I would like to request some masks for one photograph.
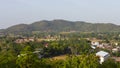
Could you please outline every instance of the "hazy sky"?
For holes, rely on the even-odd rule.
[[[0,0],[0,29],[2,28],[6,28],[12,25],[18,24],[21,23],[32,23],[36,21],[45,20],[62,19],[74,21],[83,21],[94,22],[98,22],[111,23],[120,24],[120,0]]]

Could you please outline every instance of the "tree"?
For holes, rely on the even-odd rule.
[[[71,55],[72,56],[68,56],[68,59],[66,61],[66,68],[78,68],[81,60],[80,59],[79,57]]]
[[[16,56],[14,52],[14,50],[7,50],[5,51],[4,51],[0,53],[0,68],[11,68],[16,67],[15,60],[16,60]]]
[[[80,68],[98,68],[99,66],[99,62],[97,57],[92,54],[88,55],[84,55],[80,56],[81,61],[79,67]]]
[[[109,59],[103,63],[100,67],[101,68],[120,68],[118,67],[117,66],[117,65],[114,60],[110,59]]]
[[[36,55],[34,54],[33,53],[30,46],[26,46],[23,50],[23,52],[22,50],[19,56],[18,54],[18,57],[16,61],[16,62],[19,66],[21,68],[33,68],[38,65],[35,65],[38,63],[38,59]]]
[[[52,63],[51,68],[67,68],[66,65],[65,61],[63,60],[52,60]]]

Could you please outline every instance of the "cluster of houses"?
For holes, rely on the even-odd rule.
[[[15,43],[19,43],[30,42],[34,42],[36,40],[33,38],[18,38],[20,39],[16,39],[15,42]]]
[[[99,58],[99,63],[101,64],[110,57],[110,54],[108,52],[102,51],[100,51],[96,53],[96,56],[100,57]],[[91,41],[91,48],[95,49],[98,48],[106,48],[103,46],[108,44],[101,44],[97,41]]]
[[[98,48],[105,49],[111,51],[113,53],[120,52],[120,46],[119,48],[118,43],[114,43],[116,44],[113,46],[109,43],[101,43],[100,44],[101,40],[91,40],[91,48],[95,49]],[[96,53],[96,56],[98,56],[100,60],[100,62],[99,60],[100,64],[101,64],[105,61],[110,57],[110,53],[109,53],[105,51],[100,51]],[[115,61],[120,61],[120,59],[120,58],[115,57],[113,58]],[[118,59],[119,59],[119,60],[118,60]]]
[[[92,40],[91,43],[91,48],[96,49],[96,48],[100,48],[108,50],[114,52],[112,53],[116,52],[120,52],[120,47],[116,45],[118,45],[118,43],[115,43],[116,46],[113,46],[109,43],[101,43],[100,44],[101,40]]]
[[[48,35],[46,36],[41,38],[37,38],[31,37],[30,38],[22,37],[15,40],[15,43],[22,43],[29,42],[33,41],[31,42],[38,41],[36,42],[47,41],[57,41],[61,39],[62,40],[69,39],[64,37],[61,38],[60,35],[56,36],[58,35],[52,36],[53,35]]]
[[[113,47],[110,43],[101,43],[102,40],[98,40],[94,39],[96,40],[90,40],[91,42],[91,48],[95,49],[98,48],[105,49],[110,51],[114,53],[116,52],[120,52],[120,47],[116,45],[118,45],[118,43],[115,43],[116,46]],[[100,51],[96,53],[96,56],[98,56],[100,60],[99,59],[100,64],[101,64],[105,61],[110,57],[110,54],[108,52],[104,51]],[[18,39],[14,42],[18,43],[21,43],[26,42],[35,41],[35,39],[33,38],[19,38],[21,39]],[[57,37],[53,37],[49,36],[45,39],[37,39],[38,42],[38,40],[42,41],[40,40],[46,40],[44,41],[49,40],[47,41],[51,40],[49,39],[56,40]],[[18,55],[18,57],[23,56],[25,56],[25,54],[20,54],[22,55]],[[41,51],[34,51],[36,52],[32,52],[34,53],[38,53]],[[48,46],[48,44],[45,44],[46,49]],[[39,54],[39,58],[40,58],[43,56]]]

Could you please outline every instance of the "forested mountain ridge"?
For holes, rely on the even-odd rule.
[[[54,20],[50,21],[45,20],[41,21],[35,22],[31,24],[23,24],[15,25],[3,30],[0,30],[0,32],[9,33],[16,33],[23,32],[21,33],[28,32],[39,31],[44,32],[48,31],[52,32],[50,31],[55,32],[70,31],[87,32],[114,32],[112,31],[116,32],[120,32],[120,26],[114,24],[108,23],[107,24],[103,23],[94,23],[96,24],[81,21],[77,21],[73,22],[74,21],[60,20]]]

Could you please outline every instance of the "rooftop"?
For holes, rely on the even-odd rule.
[[[104,51],[100,51],[96,53],[96,56],[100,56],[105,57],[107,55],[109,55],[109,53]]]

